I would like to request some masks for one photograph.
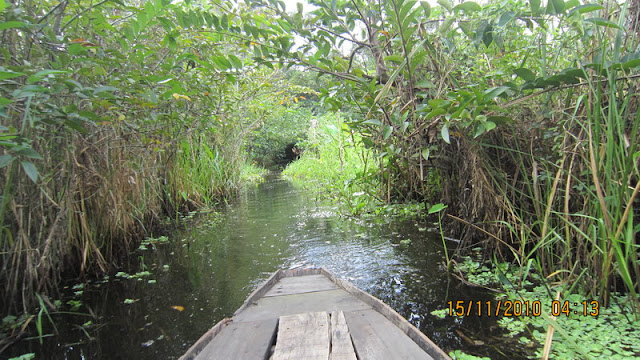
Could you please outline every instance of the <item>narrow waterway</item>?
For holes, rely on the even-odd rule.
[[[337,215],[332,207],[317,201],[312,195],[296,188],[289,182],[275,175],[265,182],[245,190],[237,200],[221,213],[201,216],[190,229],[172,234],[169,242],[148,246],[131,257],[131,274],[142,270],[149,271],[127,279],[121,274],[105,282],[68,290],[79,291],[77,315],[54,316],[59,335],[45,338],[42,347],[37,339],[25,341],[11,351],[17,353],[35,352],[38,359],[171,359],[178,357],[205,332],[218,321],[232,314],[255,287],[277,269],[307,266],[322,266],[386,302],[419,328],[445,350],[468,349],[496,356],[489,347],[480,343],[473,347],[459,336],[461,330],[469,338],[485,337],[494,330],[495,322],[489,319],[447,317],[440,319],[430,314],[432,310],[446,308],[449,300],[489,300],[491,295],[480,289],[464,286],[449,277],[442,267],[444,255],[441,241],[434,229],[435,225],[424,220],[389,218],[348,219]]]

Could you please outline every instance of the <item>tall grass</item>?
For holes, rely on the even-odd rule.
[[[227,160],[232,156],[223,153],[231,150],[214,148],[205,136],[185,137],[178,145],[168,141],[160,147],[145,140],[143,136],[115,126],[92,126],[86,134],[72,133],[56,138],[45,137],[38,129],[34,133],[34,145],[43,156],[38,165],[41,176],[37,184],[30,181],[25,173],[17,170],[0,172],[0,181],[8,185],[3,190],[4,210],[1,249],[2,308],[6,312],[27,312],[36,300],[34,294],[43,293],[54,297],[61,274],[103,273],[109,271],[112,261],[128,254],[132,242],[148,233],[168,216],[173,217],[179,211],[213,203],[233,191],[239,180],[240,166]]]
[[[175,160],[169,172],[169,179],[170,193],[175,204],[185,204],[187,207],[196,208],[216,201],[223,197],[237,187],[240,181],[240,173],[241,165],[233,161],[222,149],[210,146],[214,141],[203,135],[181,140],[175,154]]]
[[[592,296],[598,296],[607,304],[612,291],[625,291],[635,309],[639,302],[640,282],[638,202],[640,183],[638,144],[640,140],[640,116],[638,108],[637,84],[629,74],[606,66],[611,63],[618,63],[622,56],[621,31],[599,28],[597,59],[607,59],[599,67],[584,70],[585,83],[572,89],[556,92],[549,100],[555,119],[539,138],[533,140],[526,129],[515,128],[504,132],[498,141],[483,146],[508,157],[505,163],[492,163],[490,172],[495,189],[499,189],[509,220],[499,222],[510,234],[509,252],[523,268],[533,268],[553,282],[564,284],[565,294],[579,290]],[[584,54],[576,50],[575,58],[580,59]],[[578,44],[577,48],[584,49],[583,44]]]

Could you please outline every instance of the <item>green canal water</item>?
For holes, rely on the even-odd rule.
[[[243,191],[238,199],[219,214],[201,215],[185,230],[169,235],[170,242],[152,245],[131,255],[129,274],[145,271],[138,279],[113,276],[106,282],[95,281],[81,289],[69,286],[68,293],[78,292],[77,301],[82,303],[76,312],[84,315],[52,315],[59,335],[45,337],[42,345],[35,339],[21,341],[9,351],[11,356],[33,352],[37,359],[176,359],[204,333],[218,321],[233,314],[251,291],[277,269],[312,266],[322,266],[387,303],[447,351],[459,349],[496,358],[515,358],[502,356],[493,348],[500,333],[493,319],[472,317],[439,319],[429,313],[433,310],[446,308],[449,300],[490,300],[492,295],[481,289],[465,286],[449,276],[442,266],[444,257],[442,244],[433,224],[424,220],[391,218],[351,219],[339,216],[334,209],[275,175],[265,182]],[[473,345],[461,335],[478,341]]]

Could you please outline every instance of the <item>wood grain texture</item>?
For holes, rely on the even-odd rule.
[[[277,322],[276,318],[252,322],[231,322],[225,325],[221,330],[202,350],[195,358],[195,360],[227,360],[232,359],[255,360],[264,360],[267,356],[276,334]]]
[[[352,346],[360,359],[423,359],[450,360],[451,358],[425,335],[385,303],[348,282],[337,278],[324,268],[300,268],[288,270],[279,270],[257,288],[252,293],[234,315],[232,324],[249,323],[263,323],[277,324],[278,317],[313,312],[333,312],[344,311],[347,330],[351,334]],[[198,340],[180,359],[191,360],[211,344],[229,340],[227,347],[238,346],[241,350],[244,345],[235,334],[241,333],[240,326],[230,328],[230,319],[225,319],[216,325]],[[244,343],[256,345],[256,353],[264,354],[263,359],[269,355],[273,341],[265,346],[266,340],[260,345],[252,340]],[[197,359],[222,358],[209,352],[207,357]],[[270,331],[258,329],[256,331],[265,337]],[[395,344],[404,344],[399,348],[394,348]],[[345,341],[338,336],[337,341]],[[415,352],[416,347],[423,352]],[[272,339],[275,333],[274,327],[272,333]],[[247,358],[231,356],[230,358]],[[345,359],[354,360],[351,356]],[[326,282],[321,276],[327,277]],[[341,326],[336,322],[336,328]],[[334,360],[343,359],[334,357]],[[340,318],[337,314],[336,321]]]
[[[346,311],[355,310],[370,309],[371,307],[348,293],[344,290],[340,289],[317,292],[270,297],[264,297],[245,309],[234,317],[234,321],[253,321],[279,317],[283,315],[290,315],[308,312],[334,311],[341,310]]]
[[[332,360],[357,360],[350,333],[346,321],[345,316],[343,311],[333,311],[331,314],[331,351],[329,359]]]
[[[400,329],[425,351],[436,360],[451,360],[451,358],[428,337],[388,305],[370,294],[363,291],[356,287],[348,281],[337,278],[332,273],[321,267],[321,272],[331,280],[350,294],[367,304],[387,318],[391,323]]]
[[[233,320],[226,318],[219,322],[198,339],[187,351],[184,355],[179,358],[179,360],[191,360],[195,358],[197,354],[201,352],[211,341],[226,325]]]
[[[330,327],[329,316],[327,312],[313,312],[293,315],[286,315],[279,318],[277,341],[272,360],[326,360],[329,358],[330,346]]]
[[[234,316],[241,312],[246,308],[251,305],[258,300],[274,286],[281,279],[286,276],[286,272],[282,270],[278,270],[272,274],[269,278],[254,290],[248,297],[242,305],[238,308],[234,314]]]
[[[345,312],[345,316],[356,352],[359,359],[376,360],[429,360],[434,359],[422,349],[402,331],[377,311],[371,309],[361,311]]]
[[[319,274],[317,275],[313,275],[293,277],[284,277],[267,292],[264,297],[287,295],[338,289],[338,286],[324,275]]]

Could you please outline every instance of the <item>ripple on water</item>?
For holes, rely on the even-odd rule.
[[[444,348],[460,348],[459,338],[452,330],[457,327],[474,325],[465,320],[439,320],[429,314],[431,310],[445,307],[448,299],[467,299],[482,300],[484,295],[476,290],[452,286],[446,274],[440,268],[443,258],[440,239],[417,229],[427,227],[424,223],[387,218],[382,221],[367,219],[347,219],[336,215],[335,206],[325,206],[313,200],[286,181],[276,179],[249,189],[215,221],[202,220],[203,227],[196,224],[185,231],[172,235],[173,239],[183,239],[131,256],[130,274],[137,272],[142,264],[150,270],[156,283],[132,280],[113,281],[99,288],[88,288],[82,301],[92,311],[99,311],[99,331],[89,332],[95,339],[91,341],[78,329],[87,319],[68,316],[56,323],[62,335],[56,338],[46,338],[44,347],[33,341],[16,353],[36,352],[39,358],[132,358],[140,359],[177,358],[217,321],[232,314],[244,301],[249,293],[279,268],[322,266],[389,304]],[[134,304],[124,305],[124,299],[137,299]],[[177,305],[185,308],[179,312],[171,308]],[[401,245],[403,238],[412,240]],[[163,264],[171,266],[162,272]]]

